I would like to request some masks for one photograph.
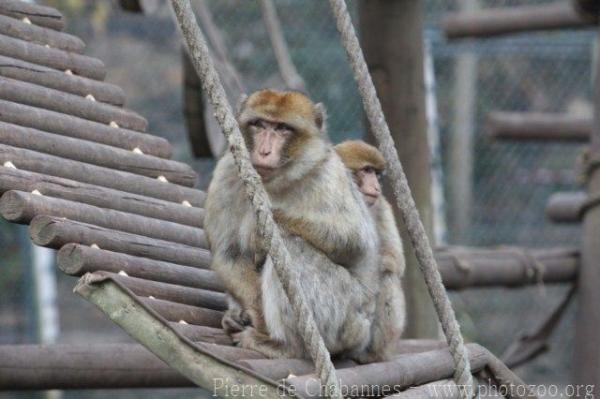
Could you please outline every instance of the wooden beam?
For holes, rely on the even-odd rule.
[[[435,254],[440,270],[444,284],[447,289],[460,290],[470,288],[495,287],[517,287],[542,283],[551,284],[571,282],[576,279],[579,266],[579,253],[578,249],[560,248],[536,249],[510,248],[498,248],[494,249],[476,248],[447,247],[438,249]]]
[[[554,3],[539,5],[529,5],[480,10],[467,13],[456,13],[450,14],[443,20],[443,31],[448,39],[468,38],[479,38],[533,31],[551,30],[588,27],[590,23],[577,12],[571,1],[560,0]]]
[[[486,130],[493,138],[503,140],[531,140],[554,141],[583,142],[589,141],[592,126],[592,122],[591,118],[566,114],[539,113],[529,112],[491,112],[487,117],[486,126]]]

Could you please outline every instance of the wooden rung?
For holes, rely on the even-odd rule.
[[[43,109],[15,103],[8,101],[0,100],[0,120],[5,122],[36,129],[69,137],[79,138],[129,150],[140,148],[144,154],[157,156],[163,158],[170,158],[172,151],[170,143],[164,138],[127,129],[111,127],[107,124],[95,122],[69,115]]]
[[[85,163],[66,159],[34,151],[4,145],[0,143],[0,165],[10,161],[19,169],[74,180],[80,182],[109,188],[173,202],[180,204],[187,200],[193,207],[202,207],[206,195],[201,191],[170,183],[160,182],[156,179]]]
[[[17,125],[0,122],[0,143],[16,147],[23,148],[71,160],[78,161],[153,178],[164,175],[170,182],[190,187],[194,186],[197,180],[196,172],[187,164],[151,156],[77,138],[71,138]]]
[[[221,327],[221,322],[224,312],[215,310],[180,304],[159,299],[153,299],[145,297],[138,297],[138,300],[156,312],[168,321],[173,322],[178,322],[183,320],[188,324],[217,328]]]
[[[0,14],[21,20],[26,17],[34,24],[59,31],[64,29],[65,23],[63,15],[57,10],[53,8],[35,4],[18,0],[2,0],[0,3]]]
[[[67,73],[41,65],[36,64],[0,55],[0,76],[26,82],[72,94],[84,97],[88,94],[92,94],[98,101],[118,106],[122,106],[125,102],[125,94],[121,88],[113,84]]]
[[[124,253],[134,256],[201,268],[207,268],[210,263],[211,258],[209,250],[192,247],[185,245],[154,239],[139,235],[131,234],[74,221],[67,219],[42,215],[32,219],[29,230],[31,238],[37,245],[58,249],[69,243],[78,243],[89,246],[95,244],[101,248],[110,251]]]
[[[74,74],[97,80],[104,80],[106,73],[106,68],[103,62],[98,59],[75,53],[66,52],[58,49],[45,47],[46,46],[30,42],[4,35],[0,35],[0,55],[18,59],[36,64],[43,65],[60,71],[71,70]]]
[[[0,99],[49,110],[109,125],[113,120],[121,127],[141,132],[145,131],[147,127],[147,120],[138,114],[130,110],[108,104],[90,100],[79,96],[21,81],[0,77]]]
[[[223,292],[225,287],[215,272],[187,266],[109,251],[102,248],[98,249],[79,244],[71,243],[60,248],[57,256],[59,268],[67,274],[80,277],[85,274],[102,270],[115,273],[123,271],[131,277],[136,277],[145,279],[207,290]]]
[[[0,15],[0,34],[31,42],[38,44],[45,45],[65,51],[81,54],[85,48],[85,43],[78,37],[62,32],[32,24],[28,24],[20,20],[2,15]]]
[[[7,191],[14,190],[29,192],[36,190],[43,195],[125,212],[159,219],[199,228],[203,228],[204,212],[203,208],[193,207],[125,192],[79,182],[72,180],[0,166],[0,195]]]
[[[92,225],[157,239],[206,249],[208,247],[204,231],[197,228],[151,218],[61,199],[19,191],[8,191],[1,196],[0,203],[0,214],[6,219],[14,223],[28,224],[35,216],[46,215],[60,217]]]
[[[227,310],[227,305],[224,293],[171,284],[158,281],[154,281],[142,279],[135,277],[122,275],[104,271],[99,271],[95,273],[101,275],[105,274],[129,289],[138,296],[146,298],[151,297],[176,303],[221,311]]]

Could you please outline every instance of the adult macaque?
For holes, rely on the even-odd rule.
[[[271,200],[274,217],[281,230],[292,261],[291,269],[308,302],[320,331],[330,352],[351,354],[363,352],[370,340],[379,259],[378,237],[373,219],[349,173],[331,146],[325,140],[325,116],[323,107],[299,92],[288,91],[260,90],[241,102],[238,121],[255,167]],[[273,269],[271,259],[265,256],[260,244],[253,210],[238,175],[232,155],[227,153],[219,162],[208,190],[204,225],[213,254],[212,267],[222,278],[230,295],[237,303],[224,317],[224,326],[230,333],[243,328],[234,338],[244,347],[257,350],[270,357],[307,357],[287,298]]]
[[[364,362],[387,359],[392,355],[404,328],[406,313],[404,296],[401,284],[401,280],[405,267],[405,262],[402,243],[390,204],[381,194],[380,176],[385,171],[385,160],[380,152],[374,147],[364,142],[356,140],[343,142],[335,146],[336,151],[346,166],[351,170],[355,180],[375,220],[380,242],[380,250],[381,262],[375,315],[372,327],[372,336],[371,341],[365,352],[358,360]]]

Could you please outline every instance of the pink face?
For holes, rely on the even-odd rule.
[[[262,119],[258,119],[249,123],[249,130],[252,137],[253,144],[251,152],[251,160],[253,165],[259,174],[263,179],[268,178],[274,173],[276,169],[282,165],[283,153],[285,143],[289,140],[293,133],[293,128],[283,123],[273,122]]]
[[[359,189],[363,196],[367,205],[371,206],[375,204],[381,194],[381,186],[379,180],[378,173],[376,169],[370,166],[367,166],[355,172],[358,181]]]

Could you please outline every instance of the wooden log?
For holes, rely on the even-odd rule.
[[[575,28],[583,28],[591,24],[580,16],[573,6],[571,1],[558,1],[550,4],[519,6],[483,10],[466,13],[458,13],[450,14],[443,20],[443,29],[447,38],[452,39],[471,37],[475,38],[490,37],[500,35],[536,31]]]
[[[125,102],[125,95],[122,89],[116,85],[70,74],[47,67],[8,57],[0,56],[0,75],[5,77],[46,87],[84,97],[90,94],[98,101],[118,106],[122,106]]]
[[[492,112],[487,116],[486,129],[493,138],[503,140],[542,140],[547,141],[552,140],[574,142],[588,142],[591,130],[591,118],[566,114],[540,113],[528,112],[524,113],[520,112]]]
[[[579,265],[579,253],[576,249],[562,248],[554,248],[535,250],[516,248],[481,249],[471,248],[450,247],[438,249],[435,254],[445,287],[449,289],[461,290],[467,288],[496,286],[513,287],[543,283],[547,284],[571,282],[576,279]]]
[[[314,365],[311,360],[303,359],[250,359],[241,361],[240,364],[266,377],[276,380],[286,378],[290,375],[302,375],[314,373]],[[421,353],[433,350],[447,348],[447,343],[443,341],[422,339],[406,339],[399,342],[394,358],[400,356],[407,354]],[[334,360],[335,369],[354,367],[359,366],[356,362],[347,359],[343,360]]]
[[[41,390],[58,389],[62,390],[83,389],[102,389],[188,387],[196,386],[141,345],[125,343],[116,344],[92,344],[80,345],[64,344],[42,345],[0,345],[0,386],[0,390]],[[247,357],[257,358],[256,352],[220,345],[198,343],[202,349],[217,354],[222,358],[231,361],[236,361]],[[185,326],[187,327],[206,328],[195,326]]]
[[[168,301],[137,296],[138,300],[148,307],[152,309],[168,321],[175,322],[179,322],[184,321],[185,323],[216,328],[221,327],[221,321],[223,316],[223,312],[194,306],[180,304]]]
[[[76,161],[69,160],[33,151],[0,144],[0,165],[10,161],[16,168],[38,173],[69,179],[84,183],[110,188],[131,193],[178,203],[188,201],[193,207],[201,207],[204,201],[205,195],[202,191],[173,184],[142,176]]]
[[[20,20],[2,15],[0,15],[0,34],[31,42],[38,44],[45,45],[65,51],[81,54],[85,48],[85,44],[81,39],[76,36],[31,24],[26,23]]]
[[[99,271],[95,274],[111,276],[110,277],[129,289],[138,296],[153,299],[158,299],[180,304],[222,311],[227,309],[225,294],[206,290],[182,286],[156,281],[152,281],[124,275],[103,271]]]
[[[66,275],[81,276],[87,273],[102,270],[117,273],[123,271],[130,276],[184,286],[193,287],[207,290],[224,292],[225,288],[218,276],[212,271],[144,258],[124,254],[73,243],[63,246],[59,251],[57,257],[58,266]]]
[[[123,108],[95,101],[75,95],[21,81],[0,77],[0,99],[54,111],[109,125],[113,121],[120,127],[143,132],[147,129],[147,120],[134,112]]]
[[[0,4],[0,14],[21,20],[24,18],[28,18],[33,24],[60,31],[64,28],[65,24],[63,15],[57,10],[53,8],[22,1],[18,0],[3,0]]]
[[[454,368],[452,357],[447,349],[415,354],[410,354],[399,357],[387,362],[375,363],[342,369],[337,371],[337,376],[340,380],[344,397],[365,397],[390,395],[396,390],[403,389],[446,378],[453,376]],[[285,379],[287,383],[293,387],[299,395],[306,398],[311,397],[321,397],[325,395],[318,378],[314,374]],[[488,360],[487,352],[480,349],[477,345],[467,344],[472,372],[476,372],[484,368]]]
[[[60,344],[56,345],[0,345],[0,390],[86,389],[149,388],[193,386],[191,382],[139,344],[89,344],[83,345]]]
[[[229,346],[233,345],[231,338],[221,328],[217,328],[178,323],[179,322],[170,322],[169,326],[190,340],[196,342],[203,342]]]
[[[145,154],[157,156],[163,158],[170,158],[172,153],[171,145],[166,139],[148,134],[122,128],[114,128],[102,123],[95,122],[69,115],[16,103],[0,100],[0,120],[2,121],[70,137],[79,138],[128,150],[132,150],[137,147]]]
[[[39,130],[6,123],[0,121],[0,143],[15,147],[23,148],[64,158],[132,173],[153,178],[164,177],[170,182],[181,185],[192,187],[196,184],[197,174],[189,165],[176,161],[168,160],[85,140],[57,135]]]
[[[210,252],[207,250],[150,238],[143,236],[121,232],[57,217],[43,216],[38,216],[31,221],[29,230],[32,240],[38,245],[56,249],[70,243],[78,243],[89,246],[95,244],[103,249],[126,254],[184,265],[202,268],[207,268],[210,263]]]
[[[4,35],[0,35],[0,54],[4,56],[18,59],[36,64],[43,65],[63,72],[68,70],[77,75],[97,80],[104,80],[106,73],[106,68],[103,62],[98,59],[75,53],[67,52],[53,48],[48,48],[42,45],[17,39]]]
[[[188,245],[193,247],[208,248],[205,232],[201,229],[156,219],[98,207],[57,198],[49,197],[26,192],[12,190],[3,194],[0,200],[0,214],[7,220],[15,223],[28,224],[35,216],[46,215],[66,218],[72,220],[129,233],[141,235],[161,240]]]
[[[79,182],[72,180],[6,167],[0,165],[0,195],[10,190],[14,190],[30,192],[36,190],[43,195],[125,212],[173,222],[199,228],[203,228],[204,208],[192,207],[157,199]]]
[[[581,222],[583,215],[583,209],[587,199],[587,194],[584,192],[559,192],[551,195],[547,203],[545,211],[547,217],[552,221],[558,223],[577,223]]]

